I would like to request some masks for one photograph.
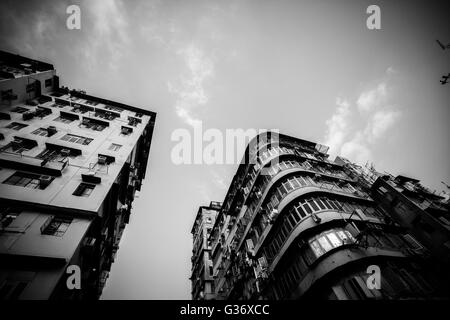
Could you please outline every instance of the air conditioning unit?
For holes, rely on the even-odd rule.
[[[22,116],[24,121],[30,120],[34,118],[34,113],[32,112],[24,112]]]
[[[121,133],[125,135],[131,134],[133,131],[133,129],[129,127],[123,126],[121,128]]]
[[[253,254],[254,247],[253,240],[251,239],[247,239],[246,241],[247,249]]]
[[[62,156],[66,157],[70,156],[71,152],[69,149],[61,149],[60,153],[61,153]]]
[[[312,213],[311,216],[313,220],[315,223],[319,223],[321,222],[321,218],[315,213]]]
[[[55,134],[57,131],[55,126],[49,126],[47,129],[47,136],[49,137]]]
[[[98,164],[105,165],[107,164],[107,158],[104,156],[99,156],[98,159]]]
[[[271,223],[273,223],[276,219],[277,218],[279,213],[277,209],[273,209],[269,214],[269,218]]]
[[[39,185],[41,189],[43,189],[47,187],[51,182],[52,181],[52,177],[47,175],[41,175],[39,179]]]
[[[263,267],[263,269],[268,267],[268,264],[266,259],[263,255],[262,257],[258,258],[258,262],[261,267],[262,269]]]
[[[21,147],[23,143],[23,140],[19,138],[14,138],[13,142],[12,140],[11,142],[11,146],[12,144],[13,149],[16,149]]]

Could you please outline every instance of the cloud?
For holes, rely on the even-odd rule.
[[[371,118],[369,124],[367,128],[367,136],[372,140],[376,140],[382,137],[387,130],[392,127],[400,116],[401,115],[400,111],[387,109],[388,110],[381,110],[376,112]]]
[[[398,71],[392,67],[391,66],[387,68],[386,73],[386,74],[390,76],[391,75],[399,74],[398,73]]]
[[[392,99],[390,93],[392,89],[390,86],[391,76],[398,73],[394,68],[390,67],[385,72],[384,79],[378,82],[375,86],[360,93],[356,101],[357,110],[352,109],[348,99],[338,97],[336,100],[336,109],[330,119],[326,121],[327,130],[325,136],[325,144],[330,147],[329,152],[330,156],[341,155],[356,162],[361,163],[373,160],[371,150],[385,135],[388,130],[394,126],[401,116],[401,111],[390,102]]]
[[[353,139],[343,144],[341,150],[339,154],[358,163],[364,163],[372,159],[372,154],[367,144],[365,135],[361,132],[357,132],[354,136]]]
[[[209,99],[204,88],[204,82],[214,74],[214,65],[212,59],[206,56],[204,52],[195,45],[192,44],[178,51],[177,54],[181,56],[187,68],[187,73],[180,76],[175,83],[168,81],[168,91],[176,95],[177,99],[175,105],[175,110],[178,116],[186,123],[192,126],[199,125],[201,121],[194,115],[195,111],[200,107],[206,105]]]
[[[376,108],[381,103],[386,99],[387,95],[386,82],[382,82],[375,88],[361,93],[356,103],[360,112],[369,112]]]
[[[89,13],[92,17],[93,25],[91,35],[85,46],[82,47],[85,58],[89,61],[90,66],[95,67],[108,61],[108,67],[113,71],[117,71],[120,61],[128,50],[130,42],[130,38],[128,32],[128,19],[125,12],[123,2],[119,0],[105,0],[101,1],[95,1],[89,2]],[[82,18],[84,10],[82,5]],[[101,60],[96,59],[100,57]]]
[[[325,140],[325,144],[330,147],[329,152],[331,154],[335,154],[339,150],[345,139],[348,133],[349,127],[350,116],[351,114],[350,109],[350,105],[348,101],[339,97],[336,100],[337,107],[334,115],[330,119],[326,121],[327,129]]]

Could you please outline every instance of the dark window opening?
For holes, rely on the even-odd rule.
[[[85,197],[89,197],[95,187],[95,185],[86,183],[81,183],[74,192],[73,195],[78,196]]]
[[[6,184],[18,186],[35,189],[44,189],[53,181],[54,177],[45,175],[39,175],[23,172],[17,171],[2,183]]]
[[[56,216],[52,217],[50,217],[44,224],[41,228],[41,233],[45,235],[59,236],[60,237],[64,235],[71,223],[73,219],[72,217]]]
[[[16,122],[14,122],[10,123],[7,127],[6,125],[6,128],[15,130],[17,131],[22,129],[23,128],[27,127],[29,125],[25,124]]]
[[[21,114],[29,111],[29,109],[23,107],[17,106],[19,107],[16,107],[10,111],[17,113],[21,113]]]
[[[61,139],[61,140],[69,142],[74,143],[85,145],[87,145],[94,140],[91,138],[84,137],[71,134],[65,134]]]

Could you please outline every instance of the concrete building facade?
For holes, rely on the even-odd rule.
[[[332,161],[328,160],[327,147],[312,142],[273,133],[258,135],[251,141],[230,186],[207,240],[210,249],[214,294],[210,295],[211,299],[228,300],[281,299],[417,299],[449,297],[449,280],[441,265],[434,260],[429,247],[416,239],[416,234],[406,225],[395,221],[381,201],[372,196],[372,186],[380,179],[374,170],[361,172],[362,168],[342,158]]]
[[[53,65],[0,51],[0,206],[1,220],[0,243],[0,299],[96,299],[100,296],[115,258],[123,231],[130,218],[135,193],[141,189],[142,181],[145,177],[156,113],[59,86],[59,79]],[[67,284],[69,277],[75,273],[69,266],[77,266],[81,272],[81,289],[71,289]]]
[[[191,233],[193,237],[192,264],[191,276],[192,286],[191,295],[194,300],[208,300],[214,297],[214,290],[213,267],[211,261],[211,245],[209,242],[210,233],[218,213],[221,207],[221,203],[212,201],[209,206],[203,206],[199,208]]]

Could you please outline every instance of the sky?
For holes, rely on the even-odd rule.
[[[429,1],[265,1],[248,0],[210,1],[122,1],[116,0],[50,1],[17,1],[1,0],[0,5],[0,49],[50,63],[55,66],[62,85],[84,90],[91,95],[102,97],[156,112],[157,116],[146,179],[121,242],[116,260],[101,299],[189,299],[192,240],[190,232],[199,206],[224,199],[229,184],[237,168],[237,164],[174,164],[170,154],[177,143],[170,138],[175,130],[184,128],[193,134],[194,127],[202,124],[203,132],[209,129],[279,129],[281,133],[329,145],[331,158],[339,154],[359,163],[373,162],[378,171],[413,176],[432,189],[443,190],[442,180],[450,185],[449,155],[450,83],[442,86],[438,80],[450,71],[450,50],[442,50],[435,40],[450,44],[449,2]],[[370,30],[366,27],[367,7],[375,3],[381,8],[381,30]],[[70,30],[66,27],[67,7],[73,3],[81,8],[81,30]]]

